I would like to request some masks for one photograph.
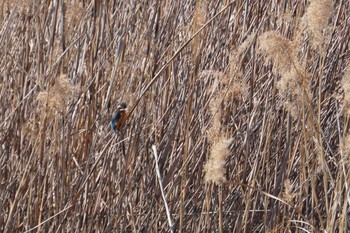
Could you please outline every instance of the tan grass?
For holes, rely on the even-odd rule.
[[[305,19],[308,31],[311,33],[311,45],[315,48],[316,48],[323,45],[325,41],[325,34],[327,31],[327,27],[331,19],[331,17],[333,13],[333,2],[330,0],[312,0],[306,11],[305,15]]]
[[[65,35],[70,35],[74,34],[73,30],[79,28],[79,23],[81,23],[84,19],[84,15],[86,8],[84,8],[83,3],[80,1],[66,1],[64,5],[65,14],[64,17],[64,24],[65,22],[64,31]]]
[[[192,28],[192,34],[196,33],[206,22],[207,20],[207,10],[209,2],[206,0],[198,0],[196,2],[193,19]],[[192,58],[193,62],[196,62],[197,57],[200,53],[201,45],[203,36],[199,36],[195,38],[194,38],[192,42]],[[203,33],[200,34],[203,35]]]
[[[277,83],[277,87],[279,91],[281,98],[282,98],[284,107],[289,111],[294,119],[296,119],[300,116],[303,106],[303,101],[306,99],[310,99],[310,93],[308,79],[308,75],[299,67],[293,67],[289,72],[285,73],[282,77]],[[306,82],[303,88],[303,75]]]
[[[292,42],[283,36],[273,31],[269,31],[264,33],[258,37],[258,51],[268,58],[267,59],[273,62],[274,67],[273,67],[276,73],[282,75],[289,72],[294,62]]]
[[[229,147],[232,141],[232,139],[227,139],[222,137],[220,138],[219,138],[212,144],[210,152],[210,157],[208,161],[205,165],[204,168],[205,176],[204,178],[206,182],[212,181],[213,182],[217,184],[221,184],[226,181],[226,179],[225,175],[226,171],[225,167],[226,161],[227,158],[230,153]]]
[[[342,106],[343,112],[347,115],[349,115],[350,113],[350,66],[348,65],[345,71],[341,81],[341,87],[344,93],[344,94],[342,102]]]
[[[348,43],[350,39],[348,24],[349,1],[257,1],[180,1],[13,1],[0,1],[0,232],[184,232],[347,232],[349,180],[349,94]],[[109,122],[120,101],[125,101],[132,113],[117,135],[110,130]],[[156,145],[158,160],[153,160],[151,145]],[[161,178],[158,182],[155,170],[156,165]],[[173,230],[167,222],[170,218],[174,225]],[[333,98],[337,94],[344,98]]]
[[[43,91],[38,94],[37,98],[39,102],[40,102],[42,106],[46,106],[46,102],[49,110],[51,113],[54,109],[55,110],[60,113],[66,113],[67,109],[68,102],[73,100],[73,97],[77,95],[79,90],[75,85],[71,84],[66,76],[67,75],[60,75],[55,79],[54,84],[48,91]]]

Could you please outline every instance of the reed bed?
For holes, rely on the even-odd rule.
[[[4,0],[0,5],[0,232],[349,232],[350,139],[349,132],[350,98],[350,2],[343,0],[284,1],[280,0],[234,1],[157,1],[90,1],[86,0],[20,1]],[[109,129],[109,121],[121,100],[128,104],[130,115],[117,136]]]

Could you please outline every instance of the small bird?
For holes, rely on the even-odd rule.
[[[128,115],[128,112],[126,103],[122,102],[118,105],[117,110],[113,116],[110,122],[111,129],[116,133],[117,133],[116,130],[120,131],[119,130],[120,128],[125,121]]]

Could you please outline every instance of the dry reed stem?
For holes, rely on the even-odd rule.
[[[158,162],[158,157],[156,147],[157,146],[153,145],[152,146],[153,153],[155,158],[156,172],[158,179],[160,187],[163,200],[167,216],[170,232],[174,232],[173,227],[174,227],[173,222],[171,216],[171,214],[169,210],[168,204],[165,197],[164,190],[162,182],[161,174],[160,174]]]

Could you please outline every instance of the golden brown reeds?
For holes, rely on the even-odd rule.
[[[331,19],[333,12],[333,1],[329,0],[312,0],[306,11],[304,18],[307,28],[307,29],[311,34],[311,45],[312,45],[314,49],[324,44],[325,40],[325,34],[327,31],[327,27]]]
[[[341,81],[341,87],[344,93],[344,96],[342,100],[342,107],[345,114],[346,112],[346,115],[349,115],[350,105],[350,66],[348,65],[345,71]]]
[[[6,1],[0,2],[0,232],[167,232],[171,218],[174,232],[348,232],[349,154],[349,79],[349,24],[350,1],[306,1],[176,1],[172,0],[158,1]],[[129,108],[136,107],[117,136],[112,132],[108,123],[121,100],[126,100]],[[156,145],[158,156],[157,163],[152,154],[151,146]],[[204,25],[204,29],[196,36],[191,38]]]
[[[284,74],[289,72],[291,69],[295,60],[293,56],[293,47],[292,42],[283,36],[273,31],[268,31],[259,36],[258,41],[258,50],[268,58],[268,60],[272,60],[274,71],[275,69],[276,74],[284,75]]]
[[[67,75],[59,75],[54,81],[54,85],[47,90],[49,91],[42,91],[38,94],[37,98],[39,102],[40,102],[42,106],[46,106],[46,103],[49,111],[49,112],[56,111],[60,113],[66,113],[67,109],[67,106],[69,101],[73,102],[73,97],[77,95],[79,90],[77,87],[70,83],[66,76]],[[44,107],[44,111],[46,110]]]

